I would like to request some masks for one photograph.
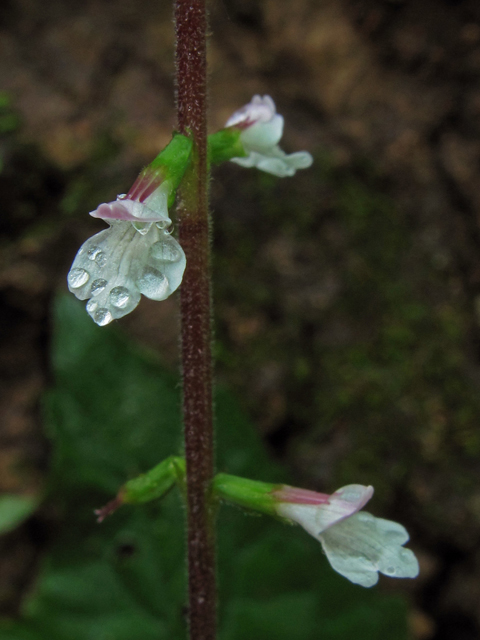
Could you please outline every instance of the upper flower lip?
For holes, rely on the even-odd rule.
[[[170,218],[159,211],[155,211],[146,204],[119,195],[116,200],[108,203],[102,203],[95,210],[90,212],[90,216],[106,220],[118,220],[134,222],[164,222],[167,224],[171,224]]]
[[[329,495],[286,486],[281,490],[274,493],[275,498],[279,501],[278,510],[280,514],[294,520],[301,519],[303,525],[311,534],[315,536],[356,513],[363,508],[373,495],[374,491],[373,487],[356,484],[350,484]]]
[[[244,125],[244,126],[250,126],[257,122],[264,123],[271,121],[276,115],[276,107],[272,98],[268,94],[262,97],[259,95],[255,95],[249,103],[238,110],[227,120],[225,127]]]

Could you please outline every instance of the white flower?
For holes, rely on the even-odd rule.
[[[233,158],[232,161],[244,167],[256,167],[264,171],[280,177],[293,176],[297,169],[307,168],[311,166],[313,160],[311,155],[304,151],[287,155],[278,145],[283,133],[284,120],[282,116],[276,113],[275,103],[270,96],[263,96],[255,95],[251,102],[234,113],[226,123],[226,127],[236,127],[241,129],[240,140],[248,157]]]
[[[367,587],[372,586],[378,582],[378,571],[390,577],[405,578],[415,578],[419,572],[418,562],[412,551],[402,546],[409,540],[409,535],[403,526],[395,522],[379,518],[360,510],[373,495],[373,488],[360,485],[349,485],[340,489],[330,496],[288,487],[274,493],[275,497],[279,502],[276,507],[278,514],[301,525],[307,532],[320,541],[331,566],[339,573],[354,583]]]
[[[148,189],[148,180],[143,181],[144,190],[137,199],[132,199],[131,194],[118,196],[116,201],[99,205],[90,215],[104,219],[111,226],[87,240],[78,251],[67,277],[69,290],[79,299],[88,301],[85,309],[98,325],[103,326],[131,312],[138,304],[142,294],[153,300],[165,300],[181,283],[186,262],[185,255],[180,245],[166,230],[171,223],[167,208],[168,186]]]

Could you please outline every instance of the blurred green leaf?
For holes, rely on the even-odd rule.
[[[100,526],[95,523],[92,510],[110,499],[123,482],[181,449],[179,385],[176,378],[162,369],[154,358],[130,346],[113,328],[98,328],[74,299],[61,297],[57,305],[53,359],[57,383],[46,399],[47,428],[53,443],[50,496],[63,511],[63,528],[41,569],[36,591],[24,604],[22,622],[0,628],[2,640],[181,640],[185,635],[184,514],[179,495],[174,491],[161,501],[141,507],[124,507]],[[402,599],[354,586],[335,574],[323,557],[318,543],[300,530],[264,517],[246,517],[240,510],[223,508],[219,516],[220,640],[316,640],[319,635],[326,640],[406,640],[406,603]],[[216,400],[219,469],[227,472],[268,481],[289,481],[286,473],[268,457],[258,437],[229,393],[219,390]]]
[[[10,531],[18,526],[34,512],[38,505],[38,499],[33,496],[29,496],[9,494],[0,496],[0,534]]]

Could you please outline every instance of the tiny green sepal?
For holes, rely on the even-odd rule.
[[[142,504],[162,497],[180,480],[179,476],[185,475],[185,463],[183,459],[172,455],[147,472],[131,480],[124,484],[119,493],[124,504]]]
[[[277,516],[277,511],[276,507],[278,500],[273,493],[281,489],[283,485],[262,482],[243,478],[227,474],[221,473],[216,475],[213,481],[213,492],[216,497],[220,499],[252,510],[257,511],[270,515]]]
[[[166,495],[175,484],[178,484],[182,492],[184,491],[185,481],[185,459],[175,456],[171,456],[147,472],[126,482],[120,489],[116,497],[102,508],[95,511],[98,522],[102,522],[106,516],[110,515],[120,507],[125,504],[141,504],[158,499]]]
[[[240,140],[240,136],[243,131],[237,127],[228,127],[208,136],[208,145],[209,159],[212,164],[218,164],[235,158],[248,156]]]
[[[127,195],[133,199],[141,193],[152,192],[162,184],[167,195],[168,201],[168,208],[172,206],[175,199],[176,191],[182,180],[186,170],[189,165],[193,144],[192,139],[184,135],[175,132],[170,142],[157,156],[148,166],[143,169]]]
[[[166,179],[170,181],[175,189],[179,186],[188,165],[193,145],[192,139],[184,135],[175,132],[170,142],[157,156],[148,166],[144,171],[153,170],[160,170]]]

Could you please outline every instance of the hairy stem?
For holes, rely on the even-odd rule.
[[[206,109],[206,15],[205,0],[175,0],[177,113],[179,133],[193,136],[194,144],[191,164],[182,182],[178,212],[180,242],[186,254],[187,264],[181,288],[181,332],[183,391],[183,406],[187,491],[187,528],[189,591],[189,626],[190,640],[214,640],[216,623],[215,553],[213,505],[210,496],[214,467],[212,391],[210,261]]]

